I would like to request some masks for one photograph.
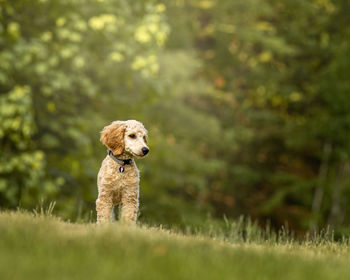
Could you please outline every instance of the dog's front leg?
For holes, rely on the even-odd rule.
[[[112,195],[109,195],[104,193],[99,195],[97,200],[96,201],[97,221],[97,223],[102,223],[109,222],[112,220],[113,214],[112,216],[113,208]]]
[[[135,224],[137,219],[138,209],[139,203],[138,198],[139,200],[139,190],[138,185],[134,186],[125,187],[122,193],[121,202],[121,212],[120,217],[121,221],[126,223],[129,224]]]

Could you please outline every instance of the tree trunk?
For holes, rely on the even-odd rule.
[[[343,184],[343,179],[345,167],[345,163],[341,163],[343,164],[340,164],[336,173],[335,183],[334,184],[332,190],[332,203],[330,213],[328,217],[328,224],[333,227],[334,226],[340,223],[341,223],[343,216],[342,218],[341,201],[341,195]]]
[[[317,183],[317,185],[315,191],[312,206],[312,210],[311,208],[312,214],[311,221],[309,226],[310,230],[316,230],[317,228],[317,222],[319,213],[321,208],[324,192],[324,183],[327,177],[329,166],[329,157],[332,151],[332,144],[328,142],[327,141],[324,145],[323,150],[322,159],[318,174]]]

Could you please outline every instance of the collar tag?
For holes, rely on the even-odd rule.
[[[125,171],[125,167],[124,166],[120,166],[119,169],[120,173],[123,173]]]

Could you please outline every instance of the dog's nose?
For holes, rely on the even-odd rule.
[[[144,147],[143,146],[142,151],[145,156],[149,151],[150,150],[146,147]]]

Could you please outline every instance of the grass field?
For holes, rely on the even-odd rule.
[[[97,226],[93,224],[74,224],[63,222],[55,217],[16,212],[0,213],[0,279],[127,279],[252,279],[256,280],[265,279],[350,279],[350,248],[348,240],[337,243],[328,238],[301,242],[291,241],[286,238],[282,241],[270,240],[249,240],[244,242],[232,235],[228,238],[223,236],[185,235],[161,229],[142,226],[131,228],[115,223],[105,226]]]

